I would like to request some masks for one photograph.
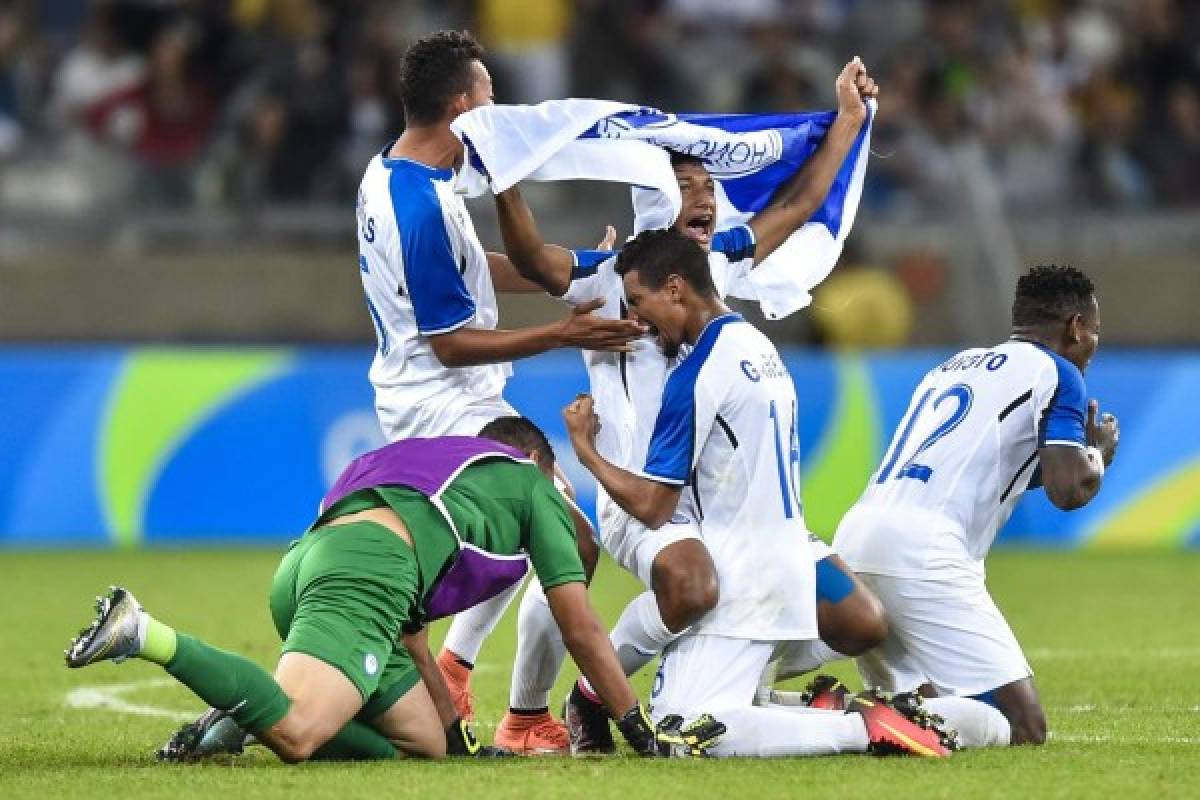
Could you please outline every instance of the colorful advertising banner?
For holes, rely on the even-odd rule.
[[[382,443],[366,373],[373,353],[359,348],[29,348],[0,348],[0,546],[24,548],[285,541],[309,525],[321,497],[350,458]],[[1121,448],[1099,496],[1084,509],[1067,514],[1054,509],[1039,490],[1027,493],[1000,539],[1003,544],[1048,547],[1200,547],[1200,426],[1193,421],[1191,400],[1200,395],[1200,352],[1103,351],[1087,375],[1089,394],[1121,420]],[[809,527],[828,538],[875,468],[918,379],[949,354],[939,351],[855,355],[793,350],[784,353],[799,395],[805,514]],[[506,394],[513,405],[545,428],[588,510],[595,494],[591,478],[574,461],[561,422],[560,410],[587,384],[580,357],[572,353],[557,353],[518,363]]]

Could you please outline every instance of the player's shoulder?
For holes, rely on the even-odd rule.
[[[715,233],[712,238],[709,255],[710,259],[725,259],[732,263],[753,257],[755,248],[755,240],[753,232],[749,225],[741,224]]]

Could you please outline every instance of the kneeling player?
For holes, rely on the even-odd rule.
[[[269,606],[285,646],[273,678],[252,662],[176,631],[143,611],[131,594],[120,587],[98,602],[98,619],[74,640],[65,655],[68,667],[136,657],[157,663],[289,763],[314,758],[391,758],[398,752],[436,758],[447,754],[447,731],[408,651],[399,642],[403,633],[492,597],[524,576],[527,553],[543,587],[567,648],[594,685],[633,748],[644,755],[699,751],[721,727],[710,719],[685,731],[671,725],[656,732],[628,682],[588,601],[571,516],[550,479],[554,457],[542,433],[525,421],[538,444],[531,456],[487,438],[459,437],[402,440],[362,456],[347,467],[322,504],[323,511],[311,529],[288,550],[274,578]],[[178,743],[185,750],[200,743],[198,734]],[[468,735],[459,735],[469,750],[477,747]]]
[[[1045,742],[1046,724],[1029,667],[1016,638],[986,589],[984,560],[997,533],[1026,489],[1042,485],[1051,503],[1066,511],[1086,505],[1099,491],[1105,469],[1113,457],[1119,433],[1111,414],[1096,424],[1097,403],[1088,400],[1082,375],[1098,347],[1099,314],[1091,280],[1071,267],[1035,267],[1017,282],[1011,339],[994,347],[965,350],[930,371],[918,387],[880,468],[855,506],[842,519],[833,547],[882,600],[891,630],[883,645],[858,660],[865,683],[896,691],[918,690],[937,697],[926,704],[958,729],[965,747]]]
[[[797,491],[796,398],[791,380],[771,342],[719,300],[702,247],[673,229],[644,232],[625,247],[617,262],[630,312],[653,327],[668,349],[687,343],[691,350],[667,380],[642,475],[625,470],[602,458],[595,445],[596,423],[591,397],[582,394],[563,414],[577,455],[618,505],[645,525],[647,537],[678,514],[698,521],[703,542],[714,560],[719,583],[715,607],[665,650],[653,692],[654,714],[696,717],[702,707],[717,709],[728,730],[713,754],[736,756],[810,755],[875,750],[946,756],[948,750],[942,732],[916,723],[876,696],[856,698],[849,713],[802,708],[752,705],[760,676],[780,641],[810,642],[817,639],[815,571]],[[928,725],[915,706],[904,709]]]

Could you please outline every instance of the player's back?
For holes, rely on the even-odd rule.
[[[360,186],[357,208],[360,276],[363,282],[368,309],[377,332],[378,348],[370,371],[380,420],[389,439],[462,433],[453,426],[470,403],[500,397],[509,369],[506,363],[447,369],[434,354],[429,337],[467,327],[495,329],[499,317],[485,253],[461,198],[453,192],[453,172],[381,154],[370,161]]]
[[[833,546],[858,571],[904,576],[947,574],[946,570],[963,569],[982,574],[984,560],[998,530],[1036,474],[1038,448],[1048,443],[1078,445],[1073,434],[1068,441],[1052,442],[1044,420],[1052,406],[1068,406],[1074,415],[1082,402],[1083,384],[1078,368],[1040,345],[1011,339],[991,349],[976,348],[963,351],[929,371],[918,386],[879,467],[870,478],[861,498],[842,520]]]
[[[711,321],[693,348],[668,378],[650,444],[644,473],[655,480],[683,486],[678,512],[699,522],[702,537],[716,565],[720,588],[719,606],[695,625],[696,632],[756,639],[803,639],[816,637],[812,592],[797,587],[813,586],[813,567],[798,489],[799,455],[796,432],[796,394],[790,377],[771,341],[736,314],[728,314]]]

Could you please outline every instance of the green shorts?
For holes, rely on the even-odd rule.
[[[305,653],[338,668],[359,690],[365,702],[359,716],[368,720],[379,716],[416,685],[420,676],[400,638],[418,603],[419,577],[415,552],[399,536],[382,526],[368,521],[318,528],[294,542],[276,570],[270,593],[270,608],[274,624],[284,644],[281,651]]]

